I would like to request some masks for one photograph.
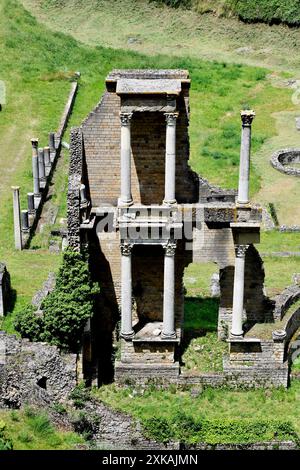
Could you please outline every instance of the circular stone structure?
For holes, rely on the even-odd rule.
[[[299,168],[293,167],[293,163],[294,164],[300,164],[300,153],[300,149],[292,148],[287,149],[283,149],[278,151],[273,154],[270,163],[274,168],[282,173],[289,175],[296,176],[300,177],[300,165]]]

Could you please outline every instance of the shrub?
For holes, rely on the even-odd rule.
[[[43,318],[36,315],[33,305],[29,305],[17,313],[15,318],[14,325],[16,331],[20,333],[22,337],[28,338],[32,341],[37,341],[41,340],[41,336],[43,332]]]
[[[184,443],[191,443],[204,442],[210,444],[224,444],[237,443],[241,444],[259,441],[284,440],[290,440],[298,442],[298,437],[291,423],[287,421],[273,420],[257,420],[245,419],[241,420],[233,419],[213,419],[209,420],[202,417],[196,418],[192,416],[187,416],[185,413],[179,412],[171,418],[154,418],[148,419],[143,423],[148,437],[152,438],[165,443],[169,441],[174,440]]]
[[[69,249],[64,252],[63,262],[58,274],[54,291],[47,296],[42,304],[42,308],[44,312],[44,340],[56,345],[65,350],[69,350],[77,353],[80,347],[83,328],[87,320],[92,316],[94,308],[94,295],[98,292],[98,288],[91,281],[89,269],[86,256]]]
[[[5,450],[11,450],[13,449],[13,445],[11,440],[6,436],[5,432],[6,424],[2,421],[0,419],[0,451]]]
[[[61,349],[74,352],[78,352],[81,342],[83,328],[87,320],[93,315],[94,305],[94,296],[98,291],[98,287],[91,281],[87,259],[86,255],[69,249],[64,252],[63,261],[58,274],[55,289],[44,300],[42,304],[43,316],[40,317],[35,314],[32,306],[29,306],[17,314],[14,324],[15,328],[24,337],[26,337],[33,341],[45,341],[57,346]]]

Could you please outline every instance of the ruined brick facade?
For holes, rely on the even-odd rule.
[[[121,305],[121,257],[120,244],[129,243],[131,252],[132,312],[134,338],[121,338],[121,351],[116,363],[116,375],[119,380],[132,370],[137,374],[147,366],[147,376],[156,376],[159,369],[166,376],[178,377],[180,348],[184,315],[184,295],[183,276],[185,267],[192,262],[200,263],[212,261],[219,266],[221,292],[219,318],[219,337],[226,339],[231,325],[233,281],[235,257],[234,245],[238,242],[250,246],[246,256],[244,306],[246,323],[269,320],[272,308],[263,294],[264,272],[262,262],[253,244],[258,242],[261,211],[258,207],[249,205],[242,207],[236,205],[234,191],[225,191],[213,186],[192,171],[189,165],[189,94],[190,82],[188,72],[177,70],[121,70],[112,72],[107,78],[106,89],[100,102],[78,129],[73,129],[71,136],[71,167],[75,164],[75,179],[71,174],[69,190],[69,239],[71,246],[77,248],[82,244],[87,244],[91,254],[90,258],[92,276],[101,286],[97,317],[93,320],[94,346],[97,352],[100,382],[111,366],[112,343],[118,334]],[[164,341],[159,333],[155,337],[155,330],[162,328],[164,312],[163,298],[166,293],[164,283],[164,255],[168,241],[173,240],[176,227],[182,224],[183,217],[188,211],[192,222],[192,233],[177,241],[175,254],[174,309],[176,338]],[[124,113],[131,118],[130,134],[131,140],[131,191],[133,203],[126,209],[120,204],[121,170],[120,166],[121,138],[120,113]],[[163,202],[165,196],[166,152],[166,117],[168,113],[177,113],[176,136],[175,204],[168,208]],[[159,240],[136,239],[129,235],[123,235],[122,228],[136,227],[137,232],[144,227],[146,217],[147,227],[155,222],[162,232],[168,224],[172,227],[168,237],[159,232]],[[74,195],[79,195],[81,183],[85,185],[86,196],[88,200],[88,217],[77,217],[80,204]],[[159,222],[152,216],[143,214],[143,209],[161,210]],[[104,220],[109,222],[110,230],[100,222]],[[136,92],[131,90],[132,82],[137,87]],[[174,86],[173,91],[167,92],[167,86]],[[79,167],[81,172],[81,182],[77,176]]]

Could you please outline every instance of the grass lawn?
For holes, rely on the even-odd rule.
[[[210,421],[217,420],[224,423],[228,420],[238,420],[240,424],[251,421],[255,423],[256,435],[256,441],[260,430],[259,422],[267,420],[281,420],[288,421],[292,424],[299,436],[300,432],[299,414],[300,410],[300,381],[294,381],[288,390],[283,389],[238,391],[223,389],[217,389],[205,388],[198,396],[192,395],[189,388],[182,390],[171,387],[166,390],[159,390],[152,387],[148,389],[130,388],[119,388],[114,385],[103,386],[99,389],[93,389],[94,396],[116,409],[127,412],[144,422],[157,419],[177,420],[178,415],[184,414],[194,420],[205,419]],[[188,433],[189,440],[193,439],[194,432],[191,426]],[[241,443],[241,436],[237,435],[234,440]]]
[[[32,408],[26,408],[22,410],[0,410],[0,423],[5,423],[5,437],[11,440],[13,445],[13,450],[71,450],[84,445],[84,440],[76,433],[56,428],[51,424],[47,415],[43,412],[37,411]]]

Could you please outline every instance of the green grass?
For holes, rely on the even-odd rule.
[[[59,429],[52,425],[47,414],[30,408],[26,408],[22,410],[12,410],[14,411],[4,410],[0,410],[0,418],[5,424],[5,436],[12,440],[14,450],[69,450],[74,449],[78,446],[84,445],[84,440],[76,433]]]
[[[191,397],[190,390],[181,390],[171,386],[169,390],[160,390],[151,388],[144,390],[128,388],[119,388],[114,385],[104,386],[97,390],[93,390],[94,396],[116,409],[124,411],[143,421],[154,417],[170,419],[175,418],[179,412],[184,413],[188,416],[196,418],[227,420],[270,420],[279,419],[291,422],[298,434],[300,433],[299,415],[300,411],[300,381],[294,381],[288,390],[283,389],[263,390],[235,391],[224,389],[205,389],[196,397]]]

